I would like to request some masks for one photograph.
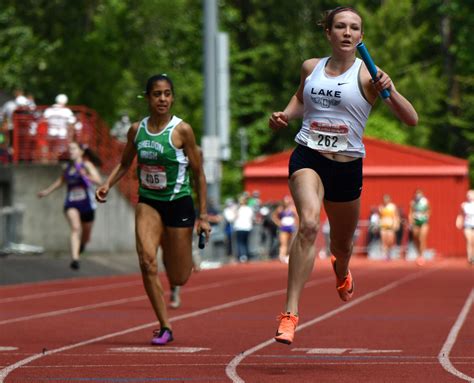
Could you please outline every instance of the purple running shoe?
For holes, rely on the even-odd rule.
[[[152,345],[164,345],[172,341],[173,341],[173,336],[172,332],[169,328],[165,327],[164,327],[159,330],[154,330],[153,335],[151,342]]]

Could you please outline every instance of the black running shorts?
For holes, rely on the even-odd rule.
[[[64,209],[64,213],[65,213],[70,209],[75,209],[79,212],[80,216],[80,221],[84,223],[93,222],[94,222],[95,218],[95,210],[90,210],[82,211],[79,209],[75,207],[65,207]]]
[[[138,203],[144,203],[154,208],[159,214],[165,226],[170,227],[193,227],[196,217],[193,201],[191,196],[187,196],[171,201],[161,201],[139,196]]]
[[[347,162],[340,162],[331,160],[323,156],[317,151],[302,145],[298,145],[293,152],[290,158],[289,165],[289,178],[295,172],[300,169],[307,168],[314,170],[320,177],[324,187],[324,198],[329,201],[334,202],[347,202],[352,201],[360,197],[362,189],[362,169],[363,159],[359,158],[353,161]]]

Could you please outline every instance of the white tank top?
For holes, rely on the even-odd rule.
[[[365,148],[362,141],[365,125],[372,107],[362,94],[359,85],[359,72],[363,60],[356,58],[354,64],[344,73],[335,77],[331,77],[325,73],[325,67],[330,57],[325,57],[320,60],[310,75],[306,78],[303,92],[304,112],[302,126],[295,138],[297,143],[322,152],[335,152],[354,157],[365,157]]]
[[[464,227],[474,228],[474,202],[465,202],[463,203],[462,204],[462,208],[464,212]]]

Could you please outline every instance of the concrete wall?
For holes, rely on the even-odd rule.
[[[42,246],[49,252],[62,252],[69,251],[69,227],[63,212],[63,206],[66,188],[65,186],[42,199],[38,199],[36,195],[38,191],[48,186],[61,175],[61,167],[56,165],[28,164],[12,165],[12,205],[24,205],[24,213],[21,232],[23,242],[32,245]],[[134,224],[134,208],[120,193],[117,189],[113,188],[109,195],[107,203],[98,205],[91,240],[88,247],[89,251],[118,252],[129,252],[135,250]],[[7,171],[3,167],[1,171]]]
[[[0,165],[0,207],[7,206],[11,205],[11,195],[12,175],[12,171],[11,167],[8,167]]]

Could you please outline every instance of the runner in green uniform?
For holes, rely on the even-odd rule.
[[[424,264],[424,259],[423,254],[427,247],[427,237],[429,229],[430,205],[428,200],[420,189],[417,189],[410,204],[409,217],[409,223],[412,231],[413,239],[417,254],[417,263],[420,265]]]
[[[163,261],[170,286],[180,286],[186,283],[193,269],[192,250],[192,234],[196,218],[191,192],[189,168],[193,171],[194,188],[197,194],[199,211],[196,228],[198,233],[203,232],[208,240],[211,229],[207,217],[206,194],[206,181],[200,152],[191,126],[170,112],[174,99],[174,92],[172,80],[167,75],[156,75],[148,79],[145,94],[148,104],[150,116],[132,125],[127,134],[127,142],[122,154],[121,162],[116,166],[104,184],[96,190],[96,199],[100,202],[105,202],[110,188],[118,182],[128,170],[137,155],[137,171],[139,183],[139,199],[136,209],[136,244],[144,286],[161,328],[153,332],[152,345],[163,345],[173,340],[173,335],[164,298],[164,289],[157,276],[157,261],[156,256],[159,246],[163,251]]]

